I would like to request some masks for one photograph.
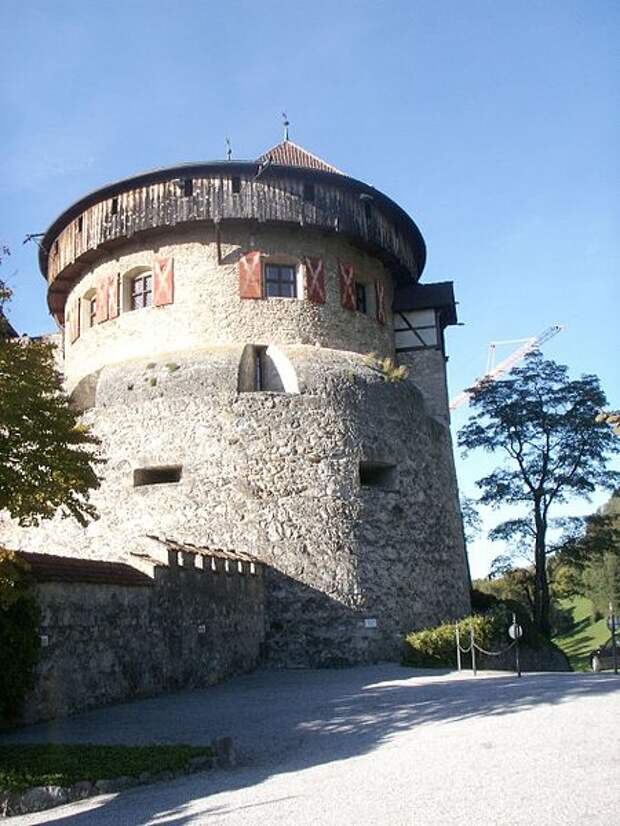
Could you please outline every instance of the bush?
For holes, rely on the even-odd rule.
[[[39,610],[28,579],[28,565],[13,552],[0,547],[0,717],[8,719],[16,717],[20,711],[28,691],[34,687],[35,667],[37,662],[40,642],[39,633]]]
[[[456,656],[455,629],[456,623],[450,622],[439,626],[411,633],[406,638],[406,649],[403,664],[420,667],[457,667]],[[506,629],[509,619],[507,612],[502,606],[497,606],[485,614],[474,614],[457,621],[462,646],[467,648],[470,638],[470,626],[473,626],[476,643],[485,648],[490,648],[494,638]]]
[[[382,374],[383,377],[386,382],[395,383],[405,380],[409,374],[409,370],[405,365],[397,366],[391,358],[386,358],[380,359],[376,353],[371,353],[363,357],[363,364],[368,367]]]

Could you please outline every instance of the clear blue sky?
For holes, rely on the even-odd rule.
[[[618,308],[620,200],[618,193],[618,44],[620,40],[620,3],[588,0],[350,2],[205,2],[154,0],[143,2],[4,0],[0,5],[3,48],[0,56],[2,241],[14,251],[2,274],[11,277],[17,293],[10,316],[17,329],[35,334],[50,329],[34,245],[22,246],[24,234],[43,230],[61,210],[87,191],[138,171],[182,161],[223,158],[228,135],[237,158],[251,158],[281,139],[281,111],[290,115],[291,138],[355,177],[370,182],[398,201],[419,224],[430,251],[424,281],[454,279],[463,326],[448,334],[450,388],[456,393],[484,369],[487,342],[533,335],[557,320],[569,326],[546,347],[546,354],[569,365],[574,373],[595,372],[600,376],[612,406],[620,407]],[[484,464],[475,458],[458,462],[462,487],[470,494]],[[471,557],[474,573],[482,573],[499,548],[478,542]],[[455,427],[464,422],[464,409],[455,416]]]

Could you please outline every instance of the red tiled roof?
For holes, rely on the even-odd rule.
[[[344,174],[339,170],[296,144],[288,140],[284,141],[263,153],[258,159],[262,164],[270,159],[273,164],[305,168],[340,174]]]
[[[20,551],[17,555],[30,565],[30,572],[36,582],[65,582],[144,586],[153,584],[152,579],[129,565],[123,563],[66,557],[49,554],[33,553]]]

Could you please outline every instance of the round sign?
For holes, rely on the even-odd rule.
[[[514,623],[509,626],[508,633],[510,638],[514,640],[519,639],[523,636],[523,628],[518,624]]]
[[[614,631],[620,629],[620,624],[618,616],[612,615],[607,616],[607,626],[610,631]]]

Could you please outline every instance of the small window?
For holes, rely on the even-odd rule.
[[[303,184],[303,201],[314,203],[315,199],[315,187],[313,183],[307,182]]]
[[[236,176],[235,176],[233,177],[232,178],[232,190],[233,194],[239,194],[241,189],[241,181],[240,177]]]
[[[136,310],[152,305],[152,272],[145,272],[136,276],[131,279],[130,310]]]
[[[53,248],[53,254],[57,256],[59,253],[59,242],[58,240],[59,239],[55,240]]]
[[[96,295],[95,295],[87,299],[88,303],[87,305],[88,319],[88,326],[91,327],[95,326],[96,322],[97,310],[97,302]]]
[[[118,197],[117,199],[116,197],[112,199],[111,210],[111,214],[114,215],[118,214]]]
[[[184,196],[188,197],[193,195],[193,179],[189,178],[183,180],[183,192]]]
[[[366,199],[364,202],[364,212],[366,220],[369,222],[372,220],[372,210],[370,202]]]
[[[359,465],[359,475],[361,487],[387,489],[394,489],[395,485],[395,465],[387,463],[362,461]]]
[[[254,389],[257,391],[262,391],[267,389],[266,352],[267,348],[264,346],[254,346]]]
[[[294,266],[288,265],[265,264],[265,292],[267,297],[297,298],[297,285],[296,270]]]
[[[356,306],[356,311],[363,313],[367,313],[366,287],[367,286],[359,282],[355,282]]]
[[[133,483],[134,487],[159,484],[178,483],[182,475],[182,466],[179,465],[175,466],[158,466],[135,469],[133,475]]]
[[[83,227],[83,216],[79,216],[79,217],[77,221],[77,231],[78,233],[82,233]]]

